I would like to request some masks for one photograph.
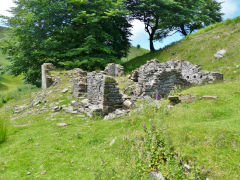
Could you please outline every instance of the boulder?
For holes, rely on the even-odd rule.
[[[199,99],[204,100],[218,100],[218,97],[216,96],[203,96]]]
[[[214,56],[215,58],[220,59],[218,58],[223,58],[227,51],[224,49],[218,51],[217,52]]]
[[[130,109],[131,108],[133,103],[129,100],[125,100],[123,103],[124,107],[128,109]]]

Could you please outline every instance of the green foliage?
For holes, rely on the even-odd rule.
[[[179,11],[177,16],[175,16],[175,14],[171,15],[168,18],[169,28],[174,31],[179,32],[183,35],[186,36],[197,30],[212,24],[218,22],[222,21],[221,4],[222,3],[215,0],[200,0],[202,1],[196,0],[175,0],[177,4],[178,4],[182,7]]]
[[[169,179],[186,179],[186,174],[185,176],[184,170],[180,163],[177,159],[173,149],[167,144],[162,130],[157,130],[157,129],[152,123],[149,129],[145,126],[144,127],[144,133],[140,139],[142,140],[138,140],[136,145],[135,147],[138,152],[137,158],[136,161],[136,167],[142,171],[142,173],[146,173],[148,174],[151,170],[155,171],[159,171],[163,173],[164,177],[166,177]]]
[[[58,1],[46,0],[42,1],[36,0],[31,1],[17,0],[16,2],[17,6],[12,11],[14,17],[4,17],[11,28],[10,40],[4,43],[5,51],[9,54],[11,63],[10,69],[14,75],[18,75],[24,73],[25,80],[34,84],[40,85],[40,67],[43,62],[52,62],[55,66],[60,67],[66,65],[67,68],[74,67],[80,67],[86,70],[93,70],[97,68],[102,69],[108,62],[114,62],[127,54],[130,45],[129,40],[130,33],[129,28],[131,27],[126,18],[126,13],[120,1],[109,0],[105,1],[99,1],[95,0],[90,2],[77,0],[56,0]]]
[[[177,32],[179,32],[186,36],[191,33],[198,29],[202,28],[206,26],[222,20],[221,15],[222,17],[221,8],[221,4],[215,0],[160,0],[125,0],[125,4],[126,6],[132,14],[131,15],[133,19],[137,19],[145,23],[145,31],[149,34],[150,46],[150,51],[155,51],[153,40],[160,40]]]

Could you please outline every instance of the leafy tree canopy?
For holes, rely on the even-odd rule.
[[[222,17],[221,8],[221,4],[215,0],[125,0],[126,7],[130,10],[132,19],[137,19],[145,23],[145,31],[149,34],[150,48],[151,52],[155,50],[153,42],[154,40],[158,40],[170,35],[174,34],[175,32],[179,32],[186,36],[191,33],[195,30],[202,28],[213,23],[218,22],[222,20],[221,15]]]
[[[126,16],[121,0],[43,0],[16,0],[17,7],[12,8],[13,17],[4,17],[8,24],[12,30],[11,40],[5,45],[5,49],[10,56],[10,60],[12,64],[10,68],[12,72],[16,75],[24,73],[26,81],[38,85],[40,84],[40,67],[43,62],[51,62],[58,67],[64,66],[69,68],[78,67],[88,70],[101,69],[109,62],[113,62],[126,55],[130,46],[129,39],[130,34],[129,29],[131,26],[128,22]]]

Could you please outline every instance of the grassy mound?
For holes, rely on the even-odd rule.
[[[137,57],[129,61],[124,64],[127,72],[131,71],[146,63],[146,61],[156,58],[161,61],[165,61],[173,59],[186,60],[196,64],[200,64],[204,70],[215,71],[219,71],[225,75],[225,79],[230,80],[238,80],[240,76],[239,48],[240,44],[240,17],[233,20],[228,20],[224,22],[216,24],[201,30],[196,33],[191,35],[180,41],[176,43],[158,51],[144,55],[140,57]],[[228,51],[222,59],[215,59],[214,55],[217,51],[222,49],[226,49]]]

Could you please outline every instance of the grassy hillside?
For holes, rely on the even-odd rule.
[[[167,108],[167,101],[139,101],[136,110],[132,110],[130,116],[111,120],[92,119],[81,114],[72,114],[64,112],[54,112],[51,107],[59,105],[68,106],[74,98],[69,100],[70,92],[63,94],[61,90],[72,85],[65,79],[60,84],[45,91],[50,94],[45,99],[46,104],[43,103],[35,107],[27,109],[18,115],[13,113],[16,106],[32,104],[35,98],[41,96],[42,92],[38,90],[22,94],[20,98],[0,108],[1,119],[8,120],[8,130],[6,142],[0,145],[0,179],[17,179],[21,178],[30,179],[40,178],[77,179],[148,179],[148,172],[152,169],[150,165],[154,162],[160,163],[156,158],[156,154],[149,156],[150,151],[145,151],[144,146],[150,143],[151,149],[157,148],[151,142],[155,137],[144,133],[143,123],[148,128],[151,121],[159,131],[156,137],[163,136],[168,145],[177,155],[177,159],[190,165],[194,171],[188,177],[184,176],[184,171],[177,162],[170,160],[169,164],[158,166],[159,170],[170,179],[202,179],[207,176],[213,179],[240,179],[239,167],[240,135],[240,121],[239,117],[240,95],[240,82],[232,82],[193,87],[181,93],[185,94],[189,93],[197,95],[198,99],[194,102],[180,104],[171,109]],[[202,95],[209,95],[218,96],[220,100],[199,100]],[[56,123],[68,123],[67,127],[58,127]],[[60,77],[63,79],[67,77],[63,71]],[[198,176],[199,171],[206,176]],[[165,149],[157,149],[161,151]]]
[[[143,48],[131,47],[129,51],[128,56],[126,58],[122,58],[122,62],[126,62],[132,59],[143,55],[149,52],[149,50]]]
[[[239,109],[240,103],[240,81],[238,80],[240,73],[239,49],[240,45],[240,18],[211,26],[187,37],[187,38],[164,49],[138,57],[125,63],[128,72],[138,67],[150,59],[157,58],[162,61],[173,59],[184,59],[202,65],[204,70],[217,71],[224,73],[226,82],[193,87],[181,92],[183,94],[192,94],[197,95],[197,100],[191,103],[185,103],[179,104],[169,109],[167,100],[156,101],[152,100],[139,100],[136,107],[132,109],[129,116],[110,120],[103,120],[99,118],[89,118],[82,114],[71,114],[63,111],[53,112],[53,106],[67,106],[75,99],[71,97],[71,84],[67,78],[66,72],[56,72],[62,78],[62,82],[45,91],[37,89],[30,91],[23,90],[20,97],[0,107],[0,121],[7,122],[7,138],[4,143],[0,144],[0,179],[97,179],[149,179],[148,173],[152,170],[160,170],[162,174],[170,180],[194,179],[211,179],[236,180],[240,179],[239,163],[240,159],[240,113]],[[214,59],[215,52],[223,48],[228,51],[223,59]],[[48,94],[42,103],[36,106],[32,106],[36,97],[41,97],[43,92]],[[118,77],[120,87],[128,87],[127,77]],[[218,100],[199,100],[202,95],[218,96]],[[22,113],[14,113],[15,107],[29,105]],[[67,123],[69,126],[61,127],[57,126],[57,123]],[[69,90],[66,94],[60,91],[69,86]],[[182,164],[191,166],[187,171]],[[0,124],[0,136],[1,134],[1,122]]]
[[[141,65],[145,64],[149,60],[156,58],[161,61],[165,61],[173,59],[186,60],[201,65],[204,70],[214,71],[218,71],[224,74],[227,80],[239,79],[240,71],[239,51],[240,43],[240,17],[233,20],[228,20],[225,22],[216,24],[201,30],[172,45],[161,50],[157,51],[153,53],[149,53],[143,56],[135,58],[130,61],[125,63],[125,67],[127,68],[128,72],[133,70]],[[215,59],[214,55],[217,51],[225,48],[228,51],[222,59]]]

